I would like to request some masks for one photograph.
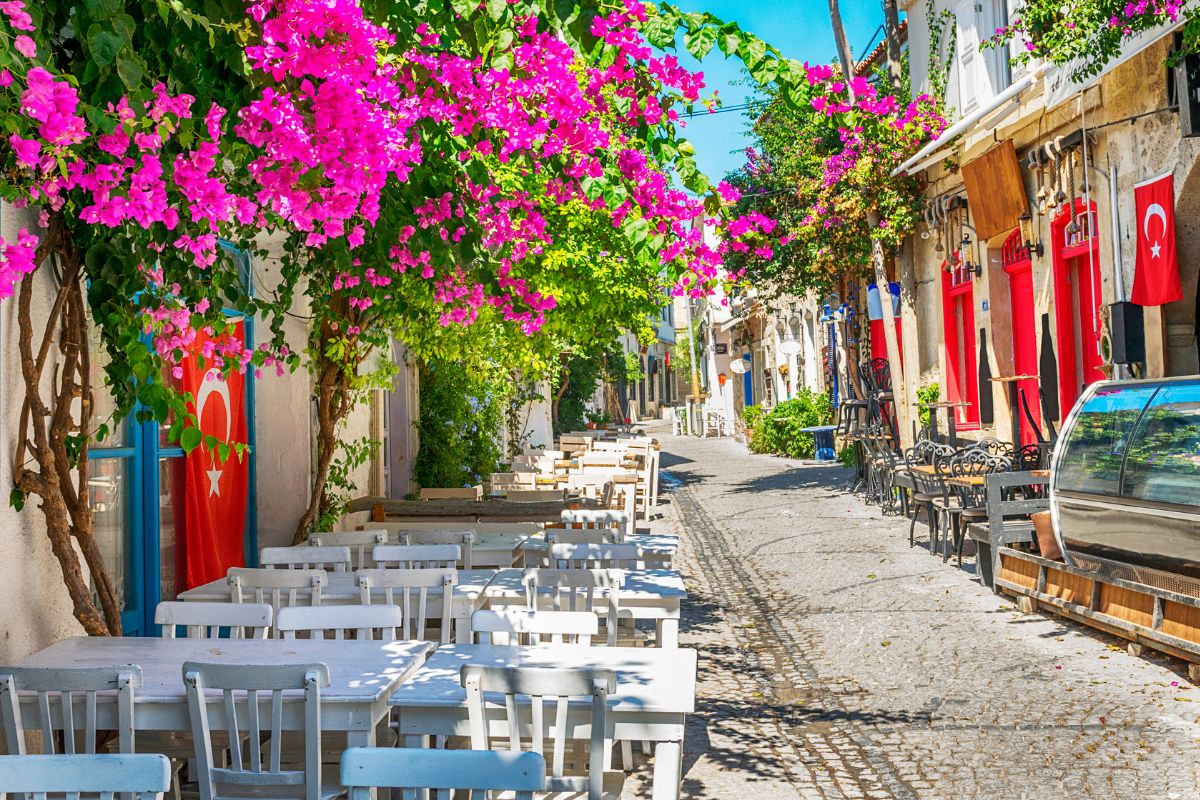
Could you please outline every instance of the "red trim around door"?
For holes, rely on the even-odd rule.
[[[1014,375],[1039,375],[1037,335],[1031,258],[1024,247],[1020,229],[1009,235],[1002,249],[1002,263],[1009,280],[1009,289]],[[1023,395],[1038,427],[1042,425],[1039,381],[1034,379],[1019,382],[1018,387],[1018,399]],[[1022,407],[1019,411],[1020,441],[1022,445],[1036,443],[1037,437]]]
[[[1096,208],[1094,203],[1086,205],[1082,199],[1076,198],[1070,207],[1064,207],[1051,222],[1051,252],[1053,264],[1056,333],[1058,352],[1060,415],[1065,418],[1084,388],[1091,383],[1104,378],[1099,350],[1099,329],[1102,294]],[[1069,231],[1072,221],[1078,219],[1078,231]]]
[[[945,398],[951,402],[964,402],[970,405],[955,409],[956,428],[963,430],[974,430],[980,428],[977,347],[977,336],[975,324],[972,275],[959,267],[947,270],[943,264],[942,277],[943,299],[943,339],[945,351],[946,378],[943,390]],[[961,325],[961,347],[960,340],[958,325]]]

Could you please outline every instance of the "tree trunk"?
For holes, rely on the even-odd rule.
[[[35,345],[32,309],[34,277],[23,279],[18,296],[18,344],[24,393],[14,456],[14,487],[20,494],[39,497],[53,553],[59,565],[72,606],[73,615],[89,635],[121,635],[120,601],[95,538],[88,489],[88,448],[93,410],[91,364],[89,351],[87,306],[83,291],[83,262],[61,213],[54,213],[35,257],[37,264],[56,256],[61,275],[54,300]],[[80,563],[80,552],[88,568],[86,576]],[[59,355],[51,362],[51,351],[56,347]]]
[[[893,390],[893,403],[901,448],[906,449],[912,446],[912,432],[909,422],[912,409],[909,403],[901,354],[896,333],[895,316],[892,306],[890,288],[886,272],[885,257],[882,245],[878,238],[872,236],[872,257],[875,279],[880,295],[883,314],[884,333]],[[879,229],[879,216],[873,211],[868,211],[866,215],[869,228],[874,231]]]
[[[894,93],[898,93],[902,85],[902,49],[899,37],[899,21],[897,0],[883,0],[886,49],[889,79]],[[903,102],[909,98],[897,98]]]
[[[332,461],[338,445],[337,432],[352,407],[351,387],[338,365],[327,362],[318,378],[317,397],[317,421],[316,462],[309,504],[299,520],[292,541],[293,546],[305,544],[317,521],[329,510],[328,482]]]
[[[564,356],[563,360],[562,377],[560,385],[552,400],[551,412],[552,420],[552,428],[560,433],[559,406],[561,400],[565,394],[569,385],[570,373]]]
[[[831,24],[833,31],[839,59],[845,80],[847,92],[852,104],[855,100],[855,94],[849,80],[854,77],[854,62],[848,39],[845,32],[840,13],[839,0],[829,0],[829,7]]]

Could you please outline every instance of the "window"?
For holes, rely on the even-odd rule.
[[[1100,390],[1087,400],[1080,410],[1077,420],[1063,446],[1066,450],[1059,456],[1056,476],[1056,489],[1114,496],[1118,494],[1123,460],[1130,435],[1146,404],[1158,389],[1158,384]]]
[[[948,270],[943,270],[943,338],[945,349],[945,384],[946,398],[949,402],[966,404],[954,410],[956,426],[961,429],[978,429],[979,423],[976,330],[974,316],[972,273],[966,271],[955,256],[955,265]]]
[[[1007,0],[960,0],[955,8],[959,100],[958,104],[962,117],[972,113],[1011,83],[1011,76],[1007,48],[991,48],[982,51],[979,45],[1007,20]]]
[[[1154,397],[1131,438],[1124,470],[1122,495],[1139,500],[1195,506],[1200,506],[1200,498],[1196,490],[1200,483],[1200,381],[1166,385]]]

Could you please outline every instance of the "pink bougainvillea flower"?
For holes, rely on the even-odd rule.
[[[9,142],[12,146],[18,160],[23,164],[30,167],[37,167],[40,162],[40,155],[41,145],[35,140],[27,140],[14,133],[9,136]]]
[[[16,50],[27,58],[35,58],[37,54],[37,47],[33,39],[27,35],[22,34],[15,37],[13,45]]]

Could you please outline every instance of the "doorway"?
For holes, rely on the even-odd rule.
[[[1102,295],[1099,246],[1096,238],[1097,218],[1095,204],[1086,204],[1078,197],[1070,206],[1062,209],[1051,224],[1054,271],[1054,292],[1057,342],[1059,357],[1059,389],[1061,413],[1064,419],[1085,387],[1105,377],[1101,367],[1105,362],[1100,350],[1100,334]]]
[[[1010,305],[1011,335],[1013,350],[1013,375],[1038,375],[1038,359],[1033,280],[1031,259],[1024,247],[1020,230],[1015,230],[1005,241],[1002,252],[1002,266],[1008,277]],[[1035,378],[1017,382],[1020,445],[1032,444],[1038,441],[1037,430],[1042,424],[1039,380]],[[1034,421],[1032,426],[1025,412],[1026,405]]]

